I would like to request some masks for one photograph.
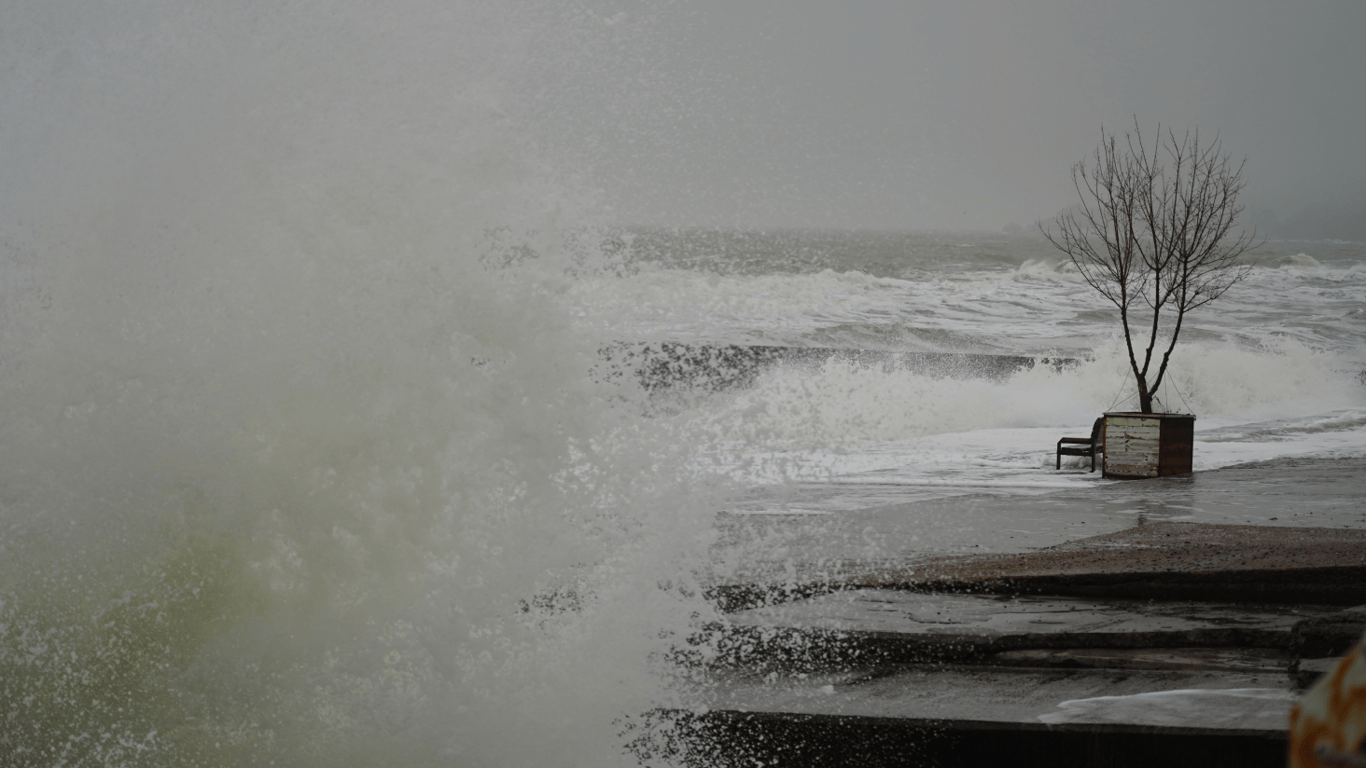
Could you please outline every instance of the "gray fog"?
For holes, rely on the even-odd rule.
[[[621,223],[756,227],[961,228],[994,230],[1050,217],[1074,199],[1068,168],[1095,148],[1100,129],[1163,128],[1198,128],[1203,139],[1219,134],[1227,152],[1248,158],[1248,217],[1269,235],[1366,239],[1366,44],[1366,4],[1358,0],[1295,3],[1243,0],[1107,2],[970,0],[943,3],[900,0],[698,0],[649,4],[625,2],[595,7],[602,36],[584,39],[583,65],[556,74],[541,96],[546,140],[577,157]]]

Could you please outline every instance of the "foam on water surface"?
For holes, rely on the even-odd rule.
[[[970,494],[1033,494],[1105,484],[1084,459],[1066,458],[1064,472],[1053,472],[1058,437],[1089,435],[1091,421],[1103,411],[1122,410],[1128,390],[1127,361],[1113,338],[1081,363],[1059,369],[1040,365],[1000,380],[958,378],[892,366],[866,365],[833,359],[818,367],[778,366],[744,391],[714,396],[686,418],[709,423],[719,436],[711,459],[743,484],[845,487],[799,502],[804,512],[858,507],[882,498],[925,499]],[[1195,465],[1197,471],[1286,457],[1352,458],[1366,455],[1366,388],[1338,357],[1288,340],[1260,349],[1202,343],[1178,346],[1170,383],[1160,396],[1197,412]],[[748,500],[733,511],[775,512],[769,501]]]
[[[652,233],[649,244],[624,251],[634,258],[630,272],[575,287],[584,318],[595,326],[612,328],[629,339],[958,351],[1003,351],[1015,354],[1051,354],[1059,350],[1086,351],[1116,331],[1117,317],[1114,308],[1089,288],[1062,256],[1037,238],[997,239],[982,233],[975,248],[957,248],[941,234],[872,237],[853,232],[841,239],[826,233],[753,233],[741,246],[715,242],[696,256],[698,232]],[[1191,314],[1182,330],[1184,339],[1255,347],[1290,338],[1310,347],[1331,350],[1360,371],[1366,364],[1361,342],[1366,326],[1359,302],[1366,271],[1366,254],[1360,244],[1313,243],[1323,260],[1298,251],[1307,244],[1270,242],[1254,254],[1251,276],[1213,306]]]

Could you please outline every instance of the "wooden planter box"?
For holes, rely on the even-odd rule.
[[[1103,430],[1103,476],[1107,478],[1133,479],[1185,474],[1192,472],[1193,435],[1195,416],[1188,414],[1146,414],[1134,412],[1105,413],[1105,424]]]

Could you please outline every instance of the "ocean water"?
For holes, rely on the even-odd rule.
[[[622,338],[699,345],[772,345],[798,350],[833,347],[883,353],[812,360],[796,352],[768,367],[750,387],[707,397],[686,411],[683,418],[712,421],[717,463],[751,484],[815,483],[825,490],[803,501],[806,512],[835,511],[845,502],[831,487],[858,486],[850,503],[866,507],[869,494],[884,489],[898,499],[939,497],[970,492],[1035,493],[1097,483],[1097,476],[1040,472],[1053,464],[1052,447],[1060,433],[1086,434],[1093,419],[1103,412],[1137,408],[1116,310],[1085,285],[1065,257],[1038,236],[948,232],[904,233],[644,231],[620,235],[632,272],[582,281],[574,287],[583,323]],[[1356,457],[1366,445],[1363,376],[1366,369],[1366,247],[1359,243],[1271,241],[1250,256],[1251,274],[1218,302],[1188,315],[1159,398],[1168,410],[1197,414],[1197,470],[1289,456]],[[948,355],[1026,357],[1069,364],[1042,363],[1014,372],[963,373],[933,361]],[[745,511],[763,512],[764,502],[755,501]]]
[[[536,141],[534,104],[562,65],[577,63],[606,20],[582,8],[523,3],[270,4],[134,2],[103,7],[59,0],[0,11],[0,200],[0,746],[5,765],[596,766],[639,764],[637,745],[669,745],[673,723],[643,712],[698,706],[708,642],[695,630],[720,618],[702,593],[749,558],[782,559],[783,535],[720,544],[728,520],[776,515],[821,520],[879,500],[914,501],[978,494],[1033,497],[1095,486],[1101,480],[1075,468],[1051,472],[1052,442],[1124,400],[1125,375],[1112,315],[1037,238],[979,233],[726,232],[618,227],[572,164]],[[1366,456],[1365,245],[1273,242],[1255,256],[1252,276],[1183,331],[1164,404],[1197,412],[1199,469],[1284,457]],[[605,349],[663,343],[1067,357],[1001,378],[854,358],[777,362],[740,387],[655,386],[604,366]]]

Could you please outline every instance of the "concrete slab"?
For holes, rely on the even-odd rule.
[[[1366,495],[1361,478],[1366,475],[1366,459],[1310,459],[1288,458],[1173,477],[1104,483],[1092,488],[1035,495],[972,494],[936,500],[887,503],[895,487],[869,487],[860,506],[858,486],[813,484],[811,488],[784,488],[793,508],[803,508],[803,495],[844,494],[847,510],[834,515],[722,515],[716,552],[718,561],[727,562],[726,582],[783,580],[795,572],[797,576],[856,577],[944,555],[1027,552],[1090,536],[1166,522],[1179,522],[1283,528],[1366,529]]]
[[[872,668],[837,673],[794,676],[737,675],[718,681],[709,705],[714,709],[727,711],[894,718],[904,720],[1033,723],[1124,723],[1136,725],[1246,731],[1284,731],[1296,692],[1285,671],[1217,674],[1199,670],[1046,670],[991,667],[926,665],[906,668]]]
[[[1017,666],[1041,669],[1058,668],[1073,669],[1090,668],[1114,670],[1131,669],[1164,670],[1197,670],[1205,672],[1237,671],[1242,672],[1282,673],[1290,667],[1291,657],[1284,651],[1272,648],[1214,648],[1180,647],[1176,648],[1095,648],[1029,649],[1005,651],[981,658],[977,663],[996,666]]]
[[[1323,568],[1366,568],[1366,529],[1208,524],[1169,521],[1149,524],[1061,543],[1027,553],[934,558],[922,560],[914,566],[886,574],[893,581],[900,575],[908,582],[996,579],[1046,575],[1080,575],[1114,573],[1224,573],[1250,571],[1289,571]]]
[[[1303,619],[1328,614],[1336,609],[1322,606],[1254,606],[1189,602],[1102,600],[1057,597],[930,594],[895,590],[856,590],[828,594],[734,613],[724,625],[713,627],[718,636],[718,664],[768,671],[827,671],[869,664],[920,664],[928,662],[965,662],[1028,666],[1030,656],[1001,656],[1004,651],[1070,651],[1072,658],[1031,657],[1038,667],[1103,667],[1102,649],[1203,649],[1179,663],[1175,658],[1124,659],[1123,668],[1261,671],[1272,669],[1285,676],[1292,660],[1285,651],[1291,644],[1293,628]],[[1276,655],[1215,664],[1197,658],[1218,649],[1263,649]],[[1076,649],[1090,649],[1091,656],[1075,655]]]
[[[1138,601],[1100,601],[1081,598],[931,594],[894,590],[860,590],[832,593],[794,602],[733,613],[729,619],[733,627],[779,627],[863,635],[916,637],[932,643],[980,646],[984,648],[1134,647],[1227,646],[1283,647],[1289,644],[1291,629],[1302,619],[1331,612],[1332,608]]]
[[[1366,594],[1366,529],[1278,527],[1161,522],[1064,542],[1030,552],[926,557],[906,562],[823,573],[790,569],[785,583],[775,587],[762,583],[719,585],[712,589],[718,603],[729,610],[833,590],[865,587],[919,590],[1093,596],[1097,597],[1357,606]]]
[[[890,505],[880,498],[866,509],[825,518],[766,516],[761,520],[732,519],[717,551],[762,552],[745,542],[763,541],[774,557],[750,557],[710,593],[729,615],[720,632],[723,650],[706,712],[682,718],[685,731],[716,750],[707,765],[970,766],[1284,766],[1287,713],[1303,682],[1321,665],[1298,656],[1329,645],[1361,617],[1334,607],[1366,603],[1366,496],[1359,487],[1366,460],[1290,460],[1032,497],[974,496]]]
[[[1008,765],[1024,768],[1074,765],[1101,768],[1196,768],[1279,768],[1285,762],[1287,714],[1295,695],[1284,672],[1221,674],[1200,671],[1046,670],[923,665],[912,667],[872,667],[822,675],[735,674],[716,680],[709,711],[681,714],[676,721],[681,741],[693,743],[706,766],[779,766],[938,767]]]
[[[719,710],[698,716],[677,712],[676,740],[698,747],[691,763],[716,768],[752,768],[757,765],[785,768],[969,768],[1010,765],[1014,768],[1057,768],[1062,765],[1099,768],[1284,768],[1287,744],[1284,730],[1222,729],[1148,726],[1125,724],[1014,722],[896,718]]]

